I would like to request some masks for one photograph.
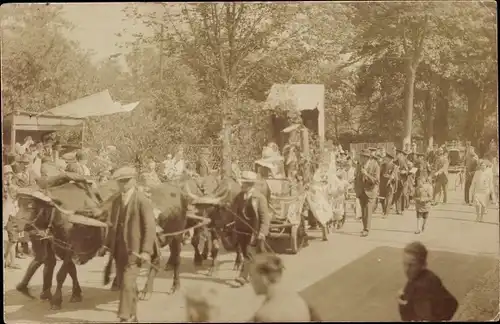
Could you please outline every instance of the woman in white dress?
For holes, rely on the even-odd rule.
[[[494,185],[493,174],[492,170],[488,166],[489,161],[480,160],[478,164],[478,169],[475,173],[473,177],[472,182],[469,193],[473,200],[476,210],[476,221],[482,222],[487,208],[490,196],[493,194],[493,199],[496,204],[497,198],[494,192]]]

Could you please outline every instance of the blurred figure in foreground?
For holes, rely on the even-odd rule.
[[[284,267],[281,259],[278,255],[266,254],[257,255],[253,260],[250,271],[250,280],[253,288],[256,294],[265,296],[265,301],[253,317],[252,322],[299,322],[320,321],[319,317],[314,311],[299,294],[288,287],[281,281]]]
[[[399,291],[398,301],[400,316],[403,321],[448,321],[452,319],[458,307],[458,303],[454,296],[446,289],[438,276],[431,271],[427,269],[427,258],[428,252],[425,246],[419,242],[412,242],[404,248],[403,262],[404,266],[405,274],[408,280],[403,290]]]
[[[193,322],[197,323],[204,322],[212,322],[219,316],[220,310],[217,302],[218,298],[218,294],[216,290],[212,287],[207,289],[197,286],[198,287],[190,289],[187,293],[185,299],[186,303],[187,317],[187,322]]]

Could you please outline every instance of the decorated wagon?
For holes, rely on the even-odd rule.
[[[304,213],[307,213],[307,206],[305,203],[306,197],[306,193],[296,188],[295,184],[285,179],[267,179],[266,181],[271,191],[269,206],[272,216],[268,240],[278,240],[288,242],[287,247],[287,251],[292,254],[296,254],[303,247],[307,245],[307,234],[305,230]]]

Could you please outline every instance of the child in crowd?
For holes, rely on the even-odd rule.
[[[429,177],[423,177],[418,181],[418,185],[415,191],[415,197],[414,195],[415,202],[417,221],[417,228],[414,234],[419,234],[425,230],[426,223],[429,213],[433,196],[433,188]]]
[[[186,298],[185,297],[186,304],[187,318],[187,322],[213,322],[219,315],[220,309],[217,302],[218,300],[218,294],[214,287],[204,289],[198,286],[187,291]]]
[[[498,198],[494,193],[494,185],[493,174],[492,170],[488,168],[489,161],[485,160],[480,160],[478,163],[478,168],[473,177],[470,189],[469,196],[472,200],[475,206],[476,210],[476,221],[482,222],[483,218],[486,213],[486,209],[491,195],[495,204]]]
[[[15,217],[17,212],[17,205],[14,196],[15,195],[12,181],[13,171],[10,165],[6,165],[3,169],[4,178],[3,181],[3,212],[2,216],[3,220],[4,238],[4,264],[6,268],[17,269],[21,269],[15,262],[16,250],[16,246],[18,235],[17,231],[16,231],[13,217]]]

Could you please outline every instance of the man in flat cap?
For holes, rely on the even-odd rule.
[[[371,160],[369,151],[362,151],[360,155],[360,162],[357,168],[355,184],[355,189],[356,195],[360,202],[363,230],[361,234],[364,237],[368,236],[371,223],[371,218],[375,202],[378,195],[380,176],[380,167],[372,158]]]
[[[409,171],[406,158],[407,154],[402,150],[396,148],[396,160],[395,162],[398,167],[398,181],[397,188],[395,193],[394,200],[396,207],[396,214],[402,214],[407,205],[408,195],[408,177]]]
[[[104,284],[108,284],[112,261],[116,261],[116,277],[112,288],[120,288],[120,298],[118,316],[121,322],[137,322],[137,286],[136,282],[139,272],[141,262],[150,262],[156,236],[156,225],[153,209],[148,200],[136,187],[136,170],[132,167],[122,167],[114,172],[113,177],[117,182],[121,192],[111,202],[111,210],[109,218],[110,224],[106,240],[106,244],[111,254],[105,272]]]
[[[394,195],[397,185],[397,179],[398,171],[397,167],[394,162],[394,158],[390,153],[386,153],[383,164],[381,165],[380,176],[380,196],[384,198],[383,205],[383,217],[387,216],[393,200]]]

